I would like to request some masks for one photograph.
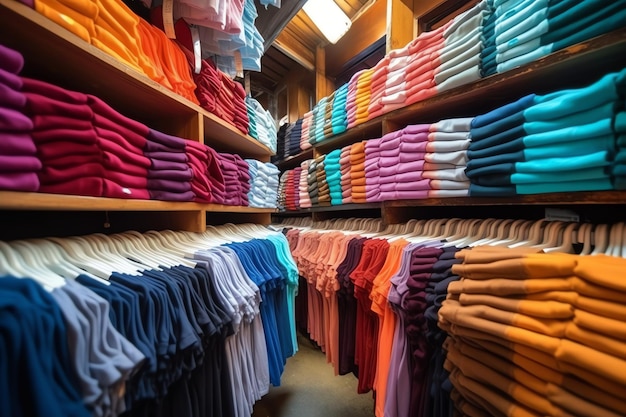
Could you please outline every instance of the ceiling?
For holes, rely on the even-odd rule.
[[[258,15],[255,24],[265,41],[265,52],[261,60],[261,72],[250,72],[250,85],[252,94],[273,93],[283,85],[288,74],[295,69],[305,68],[314,74],[315,53],[317,46],[323,46],[328,42],[302,9],[307,0],[282,0],[280,9],[273,6],[266,7],[257,5]],[[371,0],[334,0],[337,4],[353,21],[368,7],[375,1]]]

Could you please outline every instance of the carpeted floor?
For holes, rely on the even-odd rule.
[[[362,394],[357,394],[357,378],[353,375],[335,376],[332,365],[326,362],[326,356],[309,339],[302,335],[298,335],[299,351],[292,357],[287,360],[280,387],[271,387],[269,393],[256,403],[252,417],[374,417],[374,402],[372,398],[372,393]]]

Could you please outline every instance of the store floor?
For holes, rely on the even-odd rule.
[[[298,335],[299,351],[292,357],[288,359],[282,377],[280,387],[270,387],[269,393],[256,403],[252,417],[374,417],[374,404],[371,393],[363,394],[357,394],[357,378],[353,375],[335,376],[332,365],[326,362],[326,356],[309,339],[302,335]]]

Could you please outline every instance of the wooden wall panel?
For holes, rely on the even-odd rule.
[[[377,0],[353,23],[349,31],[334,45],[330,44],[325,47],[326,59],[326,74],[334,76],[339,73],[343,65],[370,45],[385,35],[386,27],[385,28],[386,4],[387,0]]]

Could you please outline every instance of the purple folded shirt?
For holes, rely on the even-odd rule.
[[[193,177],[193,172],[191,168],[188,167],[184,170],[156,170],[152,169],[148,170],[147,177],[157,179],[165,179],[173,181],[190,181]]]
[[[144,152],[145,156],[151,159],[156,160],[174,162],[184,164],[188,163],[188,158],[186,153],[182,153],[160,152]]]
[[[20,76],[0,68],[0,84],[4,84],[14,90],[19,91],[23,91],[23,80]]]
[[[0,189],[3,190],[17,191],[34,192],[39,190],[40,185],[37,173],[33,172],[21,172],[17,173],[0,173]]]
[[[150,158],[151,164],[151,170],[156,171],[172,170],[176,170],[185,171],[189,169],[189,165],[185,162],[181,162],[165,160],[154,158]]]
[[[173,150],[185,151],[186,147],[186,143],[185,139],[175,136],[164,133],[153,129],[149,129],[147,137],[148,141],[156,142],[156,143]]]
[[[6,84],[0,83],[0,106],[22,111],[25,105],[27,100],[23,93],[13,88]]]
[[[19,111],[4,107],[0,107],[0,131],[17,132],[30,132],[34,129],[33,121],[26,115]]]
[[[152,178],[147,180],[147,188],[150,190],[160,190],[180,193],[182,192],[191,191],[191,183],[188,181],[175,181],[160,179],[154,179]]]
[[[172,201],[181,202],[194,201],[195,195],[192,191],[188,191],[180,193],[166,191],[160,190],[153,190],[149,190],[150,199],[154,200],[167,201]]]
[[[40,160],[36,156],[28,155],[14,155],[8,156],[0,155],[0,173],[23,172],[34,172],[39,170],[42,168],[42,164]]]
[[[24,66],[24,59],[20,52],[0,44],[0,68],[15,74],[19,74]]]
[[[0,155],[36,155],[37,149],[33,141],[33,139],[28,133],[16,133],[2,132],[0,135]]]

